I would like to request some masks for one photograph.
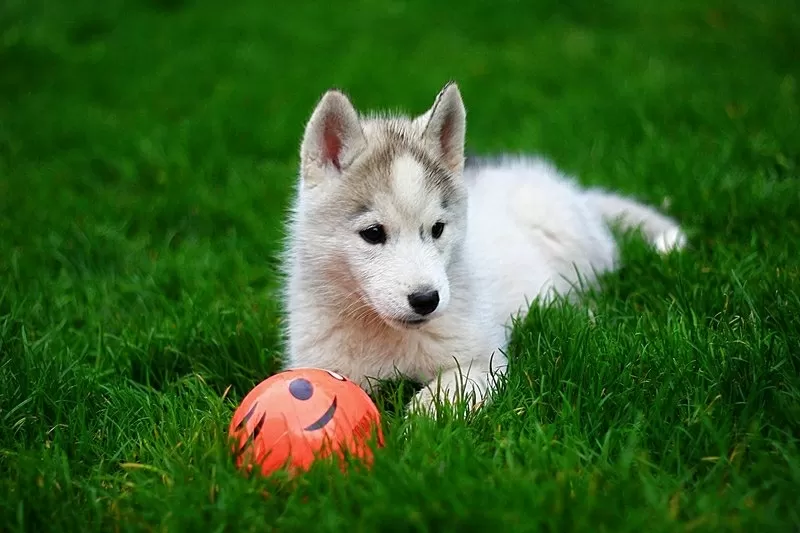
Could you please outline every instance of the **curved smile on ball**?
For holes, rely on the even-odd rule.
[[[316,430],[321,429],[327,425],[333,418],[335,414],[337,407],[337,397],[334,398],[330,406],[324,414],[316,421],[310,425],[305,428],[304,427],[305,431],[312,431]]]

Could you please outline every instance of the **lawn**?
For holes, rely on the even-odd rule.
[[[271,531],[787,531],[800,529],[800,208],[800,12],[791,0],[683,0],[427,2],[420,0],[311,2],[176,0],[4,0],[0,5],[0,524],[3,531]],[[685,252],[660,258],[633,235],[623,236],[624,266],[582,304],[534,309],[514,330],[510,373],[495,402],[469,418],[413,419],[407,429],[394,394],[379,398],[387,440],[371,468],[343,473],[323,462],[298,480],[247,478],[236,471],[225,446],[228,422],[239,400],[281,364],[278,271],[283,217],[296,180],[300,134],[317,98],[331,85],[347,90],[358,108],[424,111],[447,79],[457,79],[468,109],[468,148],[472,153],[535,152],[549,157],[585,184],[604,184],[660,206],[687,226],[691,244]]]

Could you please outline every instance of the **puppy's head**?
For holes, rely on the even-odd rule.
[[[298,218],[306,228],[298,230],[304,235],[314,235],[315,242],[305,242],[306,248],[320,251],[312,257],[326,265],[321,270],[337,273],[332,282],[347,287],[348,294],[362,305],[351,306],[354,312],[368,308],[392,326],[400,328],[418,327],[445,312],[450,301],[449,269],[462,244],[465,232],[467,201],[463,178],[465,123],[465,109],[457,86],[453,83],[445,85],[428,111],[414,119],[401,116],[359,116],[348,97],[336,90],[328,91],[317,105],[306,127],[301,149],[301,177]]]

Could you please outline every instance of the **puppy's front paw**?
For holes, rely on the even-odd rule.
[[[484,402],[485,384],[472,380],[460,381],[454,372],[443,377],[442,382],[432,382],[415,394],[408,406],[408,412],[420,414],[424,416],[437,417],[443,409],[454,409],[458,412],[471,412],[478,408]]]
[[[657,236],[654,241],[654,245],[659,253],[664,254],[674,251],[680,251],[687,245],[687,237],[677,226],[664,232]]]
[[[429,417],[434,417],[437,413],[436,405],[437,401],[432,391],[427,387],[425,387],[416,393],[407,406],[407,414],[416,414]]]

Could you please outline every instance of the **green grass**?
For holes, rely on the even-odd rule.
[[[4,1],[0,6],[0,519],[4,531],[411,531],[788,531],[800,528],[800,112],[798,104],[800,12],[790,0],[540,2],[447,2],[351,0],[332,3],[186,0]],[[300,134],[317,97],[330,85],[345,88],[359,108],[426,109],[446,79],[458,80],[469,110],[468,149],[479,152],[520,151],[543,153],[588,184],[606,184],[666,208],[692,233],[690,250],[663,259],[632,238],[625,239],[625,267],[605,279],[590,321],[585,307],[536,309],[515,328],[509,379],[494,403],[468,420],[416,421],[407,439],[400,412],[382,399],[387,442],[371,470],[344,474],[322,462],[297,481],[248,479],[236,472],[223,444],[235,403],[279,366],[280,319],[276,272],[284,212],[294,184]]]

